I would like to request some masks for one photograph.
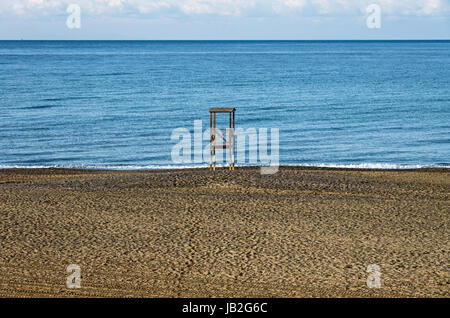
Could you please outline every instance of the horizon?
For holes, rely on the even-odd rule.
[[[122,42],[120,41],[129,42],[137,41],[135,42],[445,42],[450,41],[450,38],[446,39],[376,39],[372,40],[362,39],[310,39],[306,40],[300,39],[169,39],[165,40],[151,39],[0,39],[0,41],[39,41],[56,42],[60,41],[75,42],[92,42],[99,41]]]

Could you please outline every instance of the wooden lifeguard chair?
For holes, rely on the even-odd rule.
[[[229,149],[229,170],[234,170],[235,166],[235,108],[210,108],[209,113],[210,111],[210,170],[215,171],[216,164],[215,149]],[[216,128],[216,113],[229,113],[229,128],[224,129],[220,129]],[[220,143],[217,143],[217,139],[221,141]]]

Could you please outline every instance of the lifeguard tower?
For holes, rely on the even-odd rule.
[[[216,163],[215,149],[228,149],[229,155],[229,170],[234,170],[235,166],[235,108],[210,108],[209,113],[210,111],[210,170],[215,171]],[[216,128],[216,113],[222,113],[229,114],[229,128],[224,129],[220,129]]]

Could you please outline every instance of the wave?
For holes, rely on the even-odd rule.
[[[78,97],[71,96],[67,96],[67,97],[49,98],[44,98],[40,100],[42,101],[51,102],[55,101],[59,101],[76,100],[81,100],[98,99],[102,97],[96,96],[76,96]]]
[[[90,74],[83,74],[80,76],[89,77],[95,77],[112,76],[118,76],[129,75],[133,75],[137,73],[125,72],[111,72],[113,73],[108,73]]]
[[[391,170],[406,170],[410,169],[433,168],[450,168],[450,164],[402,164],[380,163],[371,163],[349,164],[318,163],[316,164],[288,164],[284,166],[301,167],[308,167],[331,168],[356,169],[368,169]]]
[[[75,169],[98,170],[157,170],[180,169],[184,169],[205,168],[210,166],[208,165],[100,165],[77,164],[57,165],[4,165],[0,164],[0,169],[56,169]],[[220,167],[219,165],[216,166]]]
[[[17,108],[20,109],[25,109],[29,110],[36,109],[44,109],[56,107],[55,105],[37,105],[33,106],[30,106]]]
[[[0,164],[0,169],[48,169],[52,168],[61,169],[75,169],[98,170],[160,170],[183,169],[193,169],[208,168],[210,164],[172,165],[104,165],[100,164],[96,165],[84,164],[40,165],[6,165]],[[322,168],[362,169],[395,170],[404,170],[428,168],[441,168],[450,169],[450,163],[426,164],[402,164],[380,163],[341,164],[327,163],[316,163],[314,164],[282,164],[281,167],[299,167]],[[237,167],[248,167],[255,166],[254,164],[238,164]],[[217,164],[216,167],[227,167],[227,164]]]

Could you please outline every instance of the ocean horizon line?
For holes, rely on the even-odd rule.
[[[280,40],[274,39],[0,39],[0,41],[18,42],[22,41],[35,42],[45,41],[52,42],[124,42],[449,42],[450,38],[446,39],[278,39]]]

